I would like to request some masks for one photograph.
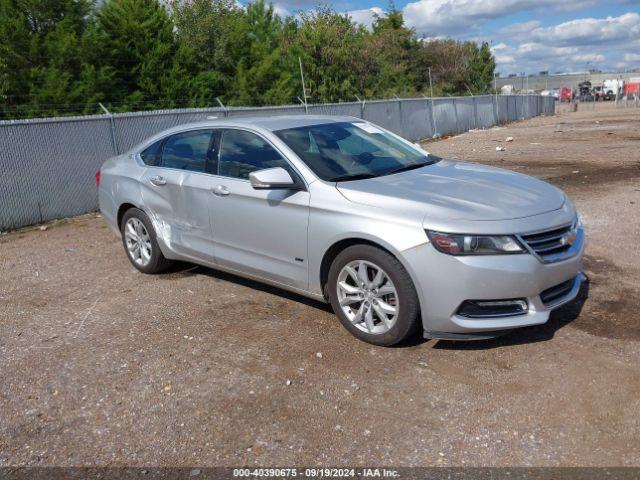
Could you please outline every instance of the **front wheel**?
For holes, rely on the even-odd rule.
[[[383,346],[390,346],[404,340],[414,332],[418,323],[419,313],[419,301],[412,280],[400,262],[394,257],[385,251],[369,245],[355,245],[344,250],[334,260],[329,271],[327,288],[333,309],[343,325],[356,337],[366,342]]]

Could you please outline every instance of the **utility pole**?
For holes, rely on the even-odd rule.
[[[299,57],[299,62],[301,78],[303,91],[303,97],[305,106],[306,108],[307,102],[307,98],[305,85],[302,62],[300,55]]]

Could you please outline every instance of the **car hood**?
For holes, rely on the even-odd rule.
[[[337,183],[336,187],[350,201],[376,207],[396,209],[400,211],[408,209],[418,209],[426,213],[426,218],[441,218],[467,220],[501,220],[527,217],[559,209],[565,203],[565,196],[559,189],[547,183],[529,176],[511,171],[472,163],[443,160],[437,163],[413,170],[374,178]]]

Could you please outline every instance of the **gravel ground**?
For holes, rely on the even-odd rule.
[[[182,266],[160,276],[144,276],[131,267],[118,240],[95,214],[0,236],[0,465],[85,465],[172,466],[299,465],[490,466],[517,465],[550,466],[640,465],[640,260],[637,249],[640,221],[640,110],[612,109],[610,105],[599,105],[597,110],[535,119],[428,143],[426,149],[445,156],[496,165],[541,177],[565,189],[575,200],[585,224],[589,241],[585,265],[590,281],[576,301],[555,312],[547,325],[518,331],[496,340],[472,343],[414,340],[398,348],[377,348],[357,341],[344,330],[326,306],[286,292],[200,267]]]

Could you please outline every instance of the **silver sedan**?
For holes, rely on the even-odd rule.
[[[440,159],[394,134],[368,122],[356,118],[307,115],[213,120],[176,127],[148,139],[128,152],[105,162],[98,174],[100,210],[108,223],[121,237],[129,259],[139,271],[151,274],[161,272],[174,260],[188,261],[247,277],[328,302],[346,329],[362,340],[381,346],[398,343],[419,329],[429,338],[462,339],[489,338],[516,328],[547,322],[551,310],[575,298],[580,287],[584,234],[574,205],[562,191],[544,182],[522,174],[481,165]]]

